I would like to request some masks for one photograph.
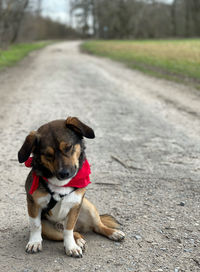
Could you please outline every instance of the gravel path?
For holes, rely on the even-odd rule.
[[[79,53],[79,42],[64,42],[52,45],[40,51],[34,52],[16,66],[0,72],[0,142],[1,156],[0,161],[1,179],[0,202],[0,272],[9,272],[90,271],[112,272],[117,271],[168,271],[172,272],[189,271],[200,271],[200,220],[199,216],[200,194],[199,180],[200,176],[200,92],[192,90],[188,87],[143,75],[139,72],[129,70],[122,65],[109,60]],[[86,234],[87,250],[82,259],[75,259],[65,256],[62,243],[43,241],[43,253],[32,255],[25,254],[24,248],[28,240],[29,231],[24,188],[24,183],[28,170],[17,162],[17,152],[29,131],[38,128],[42,123],[55,119],[70,116],[78,116],[95,130],[96,140],[87,140],[87,155],[92,167],[92,184],[88,187],[87,196],[98,208],[101,213],[111,213],[122,223],[126,238],[123,243],[114,242],[94,234]]]

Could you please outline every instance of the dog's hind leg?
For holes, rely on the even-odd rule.
[[[73,232],[74,238],[76,242],[76,243],[82,250],[83,252],[85,250],[86,242],[84,239],[84,236],[82,235],[78,232],[74,232],[74,234]]]
[[[59,241],[63,241],[63,230],[58,230],[60,229],[56,228],[55,223],[53,223],[47,220],[42,220],[42,234],[43,238],[50,240]]]
[[[94,231],[105,236],[110,239],[116,241],[120,241],[124,239],[125,238],[125,234],[120,230],[116,228],[118,228],[118,225],[113,217],[108,215],[100,215],[101,222],[99,224],[94,227]],[[106,221],[105,219],[106,216]],[[107,224],[108,222],[108,226]]]
[[[61,223],[57,223],[57,224],[51,222],[45,219],[43,220],[42,221],[42,235],[44,239],[52,240],[57,241],[63,241],[64,237],[63,236],[63,228],[64,228],[62,224]],[[76,244],[81,247],[81,248],[84,252],[86,242],[84,239],[83,235],[77,232],[75,232],[73,233]]]
[[[99,215],[98,211],[97,210],[93,204],[85,198],[84,199],[81,208],[79,217],[76,226],[75,230],[80,230],[86,232],[90,230],[92,230],[95,232],[105,236],[111,240],[120,241],[124,239],[125,235],[122,231],[118,230],[119,226],[119,223],[112,216],[108,215]]]

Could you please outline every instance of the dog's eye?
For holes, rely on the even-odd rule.
[[[53,160],[54,156],[53,154],[47,153],[46,152],[45,157],[46,159],[50,161]]]
[[[71,150],[72,146],[73,145],[68,145],[70,146],[65,146],[64,151],[66,153],[67,153]]]

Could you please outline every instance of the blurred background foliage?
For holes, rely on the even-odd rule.
[[[17,42],[26,42],[38,40],[55,39],[95,38],[98,39],[148,39],[165,38],[200,37],[200,0],[105,0],[70,0],[62,1],[63,5],[63,11],[66,12],[66,22],[61,22],[50,17],[44,17],[42,12],[52,0],[47,1],[43,0],[0,0],[0,47],[3,48],[10,44]],[[58,2],[59,1],[55,1],[55,9]],[[46,5],[42,4],[46,1]]]
[[[129,39],[138,38],[143,39],[156,38],[189,37],[200,37],[200,0],[172,0],[174,1],[167,0],[163,1],[153,0],[109,0],[111,1],[103,0],[75,0],[71,2],[71,8],[79,18],[79,26],[84,34],[87,34],[90,29],[90,22],[92,22],[92,33],[96,38],[119,39]]]

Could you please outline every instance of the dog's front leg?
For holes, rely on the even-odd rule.
[[[75,225],[77,221],[78,216],[80,211],[81,206],[83,197],[85,192],[85,189],[79,189],[75,191],[74,195],[74,199],[76,199],[76,202],[67,215],[65,224],[64,235],[64,246],[66,254],[67,255],[73,257],[81,258],[82,256],[82,251],[81,247],[77,245],[74,239],[74,235],[73,233]]]
[[[32,201],[31,202],[28,198],[27,200],[28,204],[28,210],[30,225],[30,236],[28,244],[26,246],[26,252],[29,253],[33,253],[40,252],[42,249],[42,245],[41,226],[41,207]]]

